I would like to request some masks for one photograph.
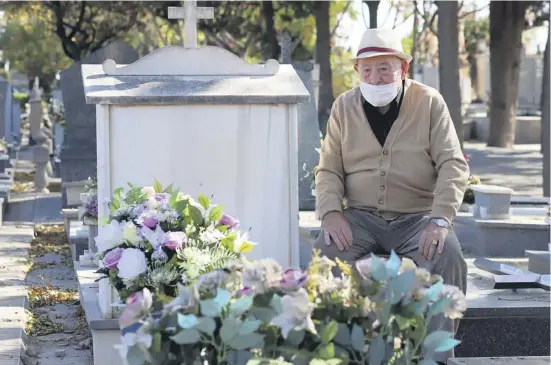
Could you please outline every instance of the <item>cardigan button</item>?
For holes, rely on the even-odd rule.
[[[381,185],[380,188],[381,191],[385,190],[385,186],[383,185]]]
[[[381,176],[385,176],[385,171],[381,171],[380,174]]]
[[[385,148],[385,150],[383,150],[383,154],[386,155],[388,154],[388,152]]]
[[[383,204],[383,200],[382,199],[377,202],[381,205]]]

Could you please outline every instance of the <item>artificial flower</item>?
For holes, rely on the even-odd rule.
[[[282,313],[272,319],[271,324],[275,325],[281,328],[282,334],[284,338],[287,338],[288,334],[291,330],[300,330],[305,329],[315,334],[316,330],[313,322],[310,316],[313,311],[313,307],[309,300],[308,293],[302,288],[295,293],[286,295],[281,298]]]
[[[133,245],[135,245],[139,240],[137,229],[137,227],[131,222],[127,222],[123,227],[123,236],[125,240],[129,243]]]
[[[102,261],[105,268],[112,269],[117,268],[120,258],[124,249],[122,248],[115,248],[106,253]]]
[[[132,248],[126,248],[122,253],[118,265],[118,275],[121,279],[126,280],[132,280],[136,278],[143,273],[147,271],[147,260],[144,254],[140,249]]]
[[[123,239],[123,224],[122,224],[115,220],[112,220],[109,224],[105,226],[100,229],[98,234],[95,238],[96,246],[99,252],[104,252],[117,246],[121,244]]]

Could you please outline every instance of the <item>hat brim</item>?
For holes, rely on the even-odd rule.
[[[408,54],[399,52],[365,52],[358,55],[358,56],[351,59],[352,62],[355,63],[360,59],[370,58],[380,56],[395,56],[404,60],[408,62],[408,63],[412,61],[412,56]]]

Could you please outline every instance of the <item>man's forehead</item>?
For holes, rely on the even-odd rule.
[[[401,60],[398,57],[386,55],[381,55],[383,56],[378,56],[367,58],[363,58],[358,60],[358,64],[360,67],[365,66],[369,66],[387,64],[395,64],[399,65]]]

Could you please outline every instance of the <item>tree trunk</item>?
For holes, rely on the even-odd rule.
[[[315,5],[316,33],[317,31],[316,50],[316,61],[319,65],[320,74],[319,75],[318,117],[320,129],[325,138],[327,122],[329,118],[332,105],[334,100],[332,86],[332,73],[330,59],[331,48],[330,29],[330,6],[331,2],[327,1],[318,1]]]
[[[363,1],[367,4],[369,11],[369,16],[370,20],[369,25],[370,29],[377,28],[378,24],[378,7],[380,3],[380,0],[375,1],[371,1],[365,0]]]
[[[458,28],[458,1],[438,1],[438,40],[439,62],[439,81],[440,91],[447,105],[455,127],[462,148],[463,146],[463,124],[461,108],[460,80],[459,75],[459,51]]]
[[[551,184],[550,175],[550,151],[551,137],[550,133],[551,125],[550,116],[551,118],[550,101],[550,54],[550,38],[548,33],[548,37],[545,49],[543,71],[541,110],[542,110],[542,137],[541,146],[543,157],[543,193],[545,197],[550,197]]]
[[[519,1],[490,1],[490,57],[491,85],[490,128],[488,146],[511,148],[514,144],[515,134],[518,90],[522,41],[522,32],[524,28],[525,12],[530,3]]]
[[[278,60],[280,55],[280,47],[278,43],[277,34],[274,27],[274,9],[272,1],[262,1],[262,10],[266,26],[266,33],[268,38],[268,42],[270,46],[270,53],[268,58]]]
[[[417,7],[417,0],[413,1],[414,12],[413,14],[414,18],[412,36],[412,47],[411,54],[413,58],[409,66],[409,77],[410,79],[414,79],[415,71],[415,64],[416,54],[418,39],[418,16],[415,10]]]

